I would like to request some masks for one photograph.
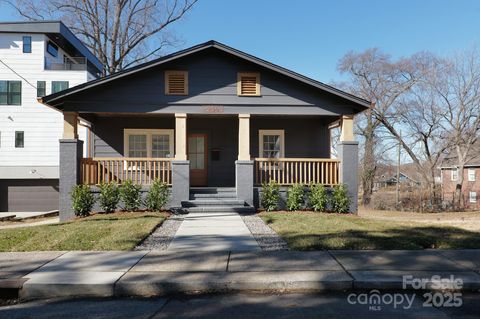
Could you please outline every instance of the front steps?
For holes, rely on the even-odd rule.
[[[255,208],[248,205],[243,201],[237,199],[235,188],[200,187],[198,188],[190,188],[190,199],[187,201],[182,201],[182,208],[186,209],[190,213],[226,212],[249,213],[255,212]]]

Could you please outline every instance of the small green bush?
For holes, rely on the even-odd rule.
[[[316,212],[323,212],[327,210],[327,206],[329,201],[329,196],[327,190],[323,184],[313,184],[311,187],[309,197],[309,204],[312,209]]]
[[[131,180],[126,180],[120,187],[119,192],[120,190],[120,197],[124,205],[123,209],[129,211],[137,211],[141,204],[141,185],[134,184]]]
[[[169,189],[167,184],[159,179],[155,179],[152,184],[146,198],[146,205],[148,210],[153,211],[160,211],[165,206],[168,201],[169,195]]]
[[[101,209],[108,213],[114,212],[116,209],[120,200],[120,195],[118,185],[114,182],[110,182],[108,183],[103,183],[99,185],[100,192],[98,200],[99,200],[99,204]]]
[[[279,209],[278,208],[278,203],[280,199],[279,185],[273,180],[271,180],[267,183],[262,183],[262,187],[261,206],[267,211],[271,211]]]
[[[89,186],[85,185],[77,185],[73,187],[71,194],[72,204],[72,208],[76,216],[82,216],[80,217],[88,216],[92,209],[95,202],[95,198],[91,192]]]
[[[287,194],[287,210],[292,211],[303,209],[305,205],[305,194],[304,185],[302,184],[295,184],[289,188]]]
[[[347,189],[345,185],[341,184],[342,185],[337,185],[334,187],[331,199],[331,206],[333,211],[337,213],[348,213],[350,210],[351,199],[349,197]]]

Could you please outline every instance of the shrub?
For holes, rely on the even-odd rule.
[[[314,211],[319,212],[323,212],[327,210],[327,205],[329,201],[329,198],[327,190],[323,184],[315,184],[311,186],[309,197],[309,204]]]
[[[267,211],[271,211],[279,209],[278,208],[278,203],[280,198],[279,187],[277,183],[273,180],[271,180],[267,183],[262,183],[262,187],[261,206]]]
[[[146,205],[149,211],[160,211],[166,204],[168,200],[169,196],[169,189],[167,184],[159,179],[155,179],[152,184],[146,198]]]
[[[337,185],[334,187],[331,199],[331,206],[333,211],[337,213],[348,213],[350,210],[351,199],[349,197],[347,189],[345,185],[341,184],[342,185]]]
[[[71,194],[72,204],[72,208],[76,216],[88,216],[92,209],[95,202],[95,199],[93,195],[90,191],[90,188],[86,185],[77,185],[73,187]]]
[[[118,185],[114,182],[107,183],[103,183],[99,185],[100,192],[99,199],[99,204],[102,210],[108,213],[114,212],[116,209],[120,200],[120,195]]]
[[[289,188],[287,194],[287,210],[292,211],[299,210],[303,208],[304,208],[305,200],[305,196],[304,185],[302,184],[295,184]]]
[[[138,210],[141,204],[141,185],[134,184],[131,180],[126,180],[120,187],[120,197],[123,202],[124,206],[124,210],[131,211]]]

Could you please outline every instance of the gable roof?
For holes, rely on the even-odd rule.
[[[76,93],[81,92],[124,77],[180,58],[189,55],[202,51],[209,48],[214,48],[248,61],[314,87],[330,93],[337,96],[354,103],[354,108],[360,112],[370,107],[370,102],[366,100],[300,74],[259,58],[228,46],[213,40],[207,42],[179,51],[171,54],[115,73],[108,76],[84,83],[66,90],[61,91],[38,99],[42,103],[61,109],[57,106],[62,103],[64,99]]]

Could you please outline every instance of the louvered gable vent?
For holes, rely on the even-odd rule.
[[[188,71],[165,71],[165,91],[167,95],[188,95]]]
[[[239,73],[238,75],[238,79],[237,90],[238,95],[256,96],[260,95],[260,77],[259,73]]]

